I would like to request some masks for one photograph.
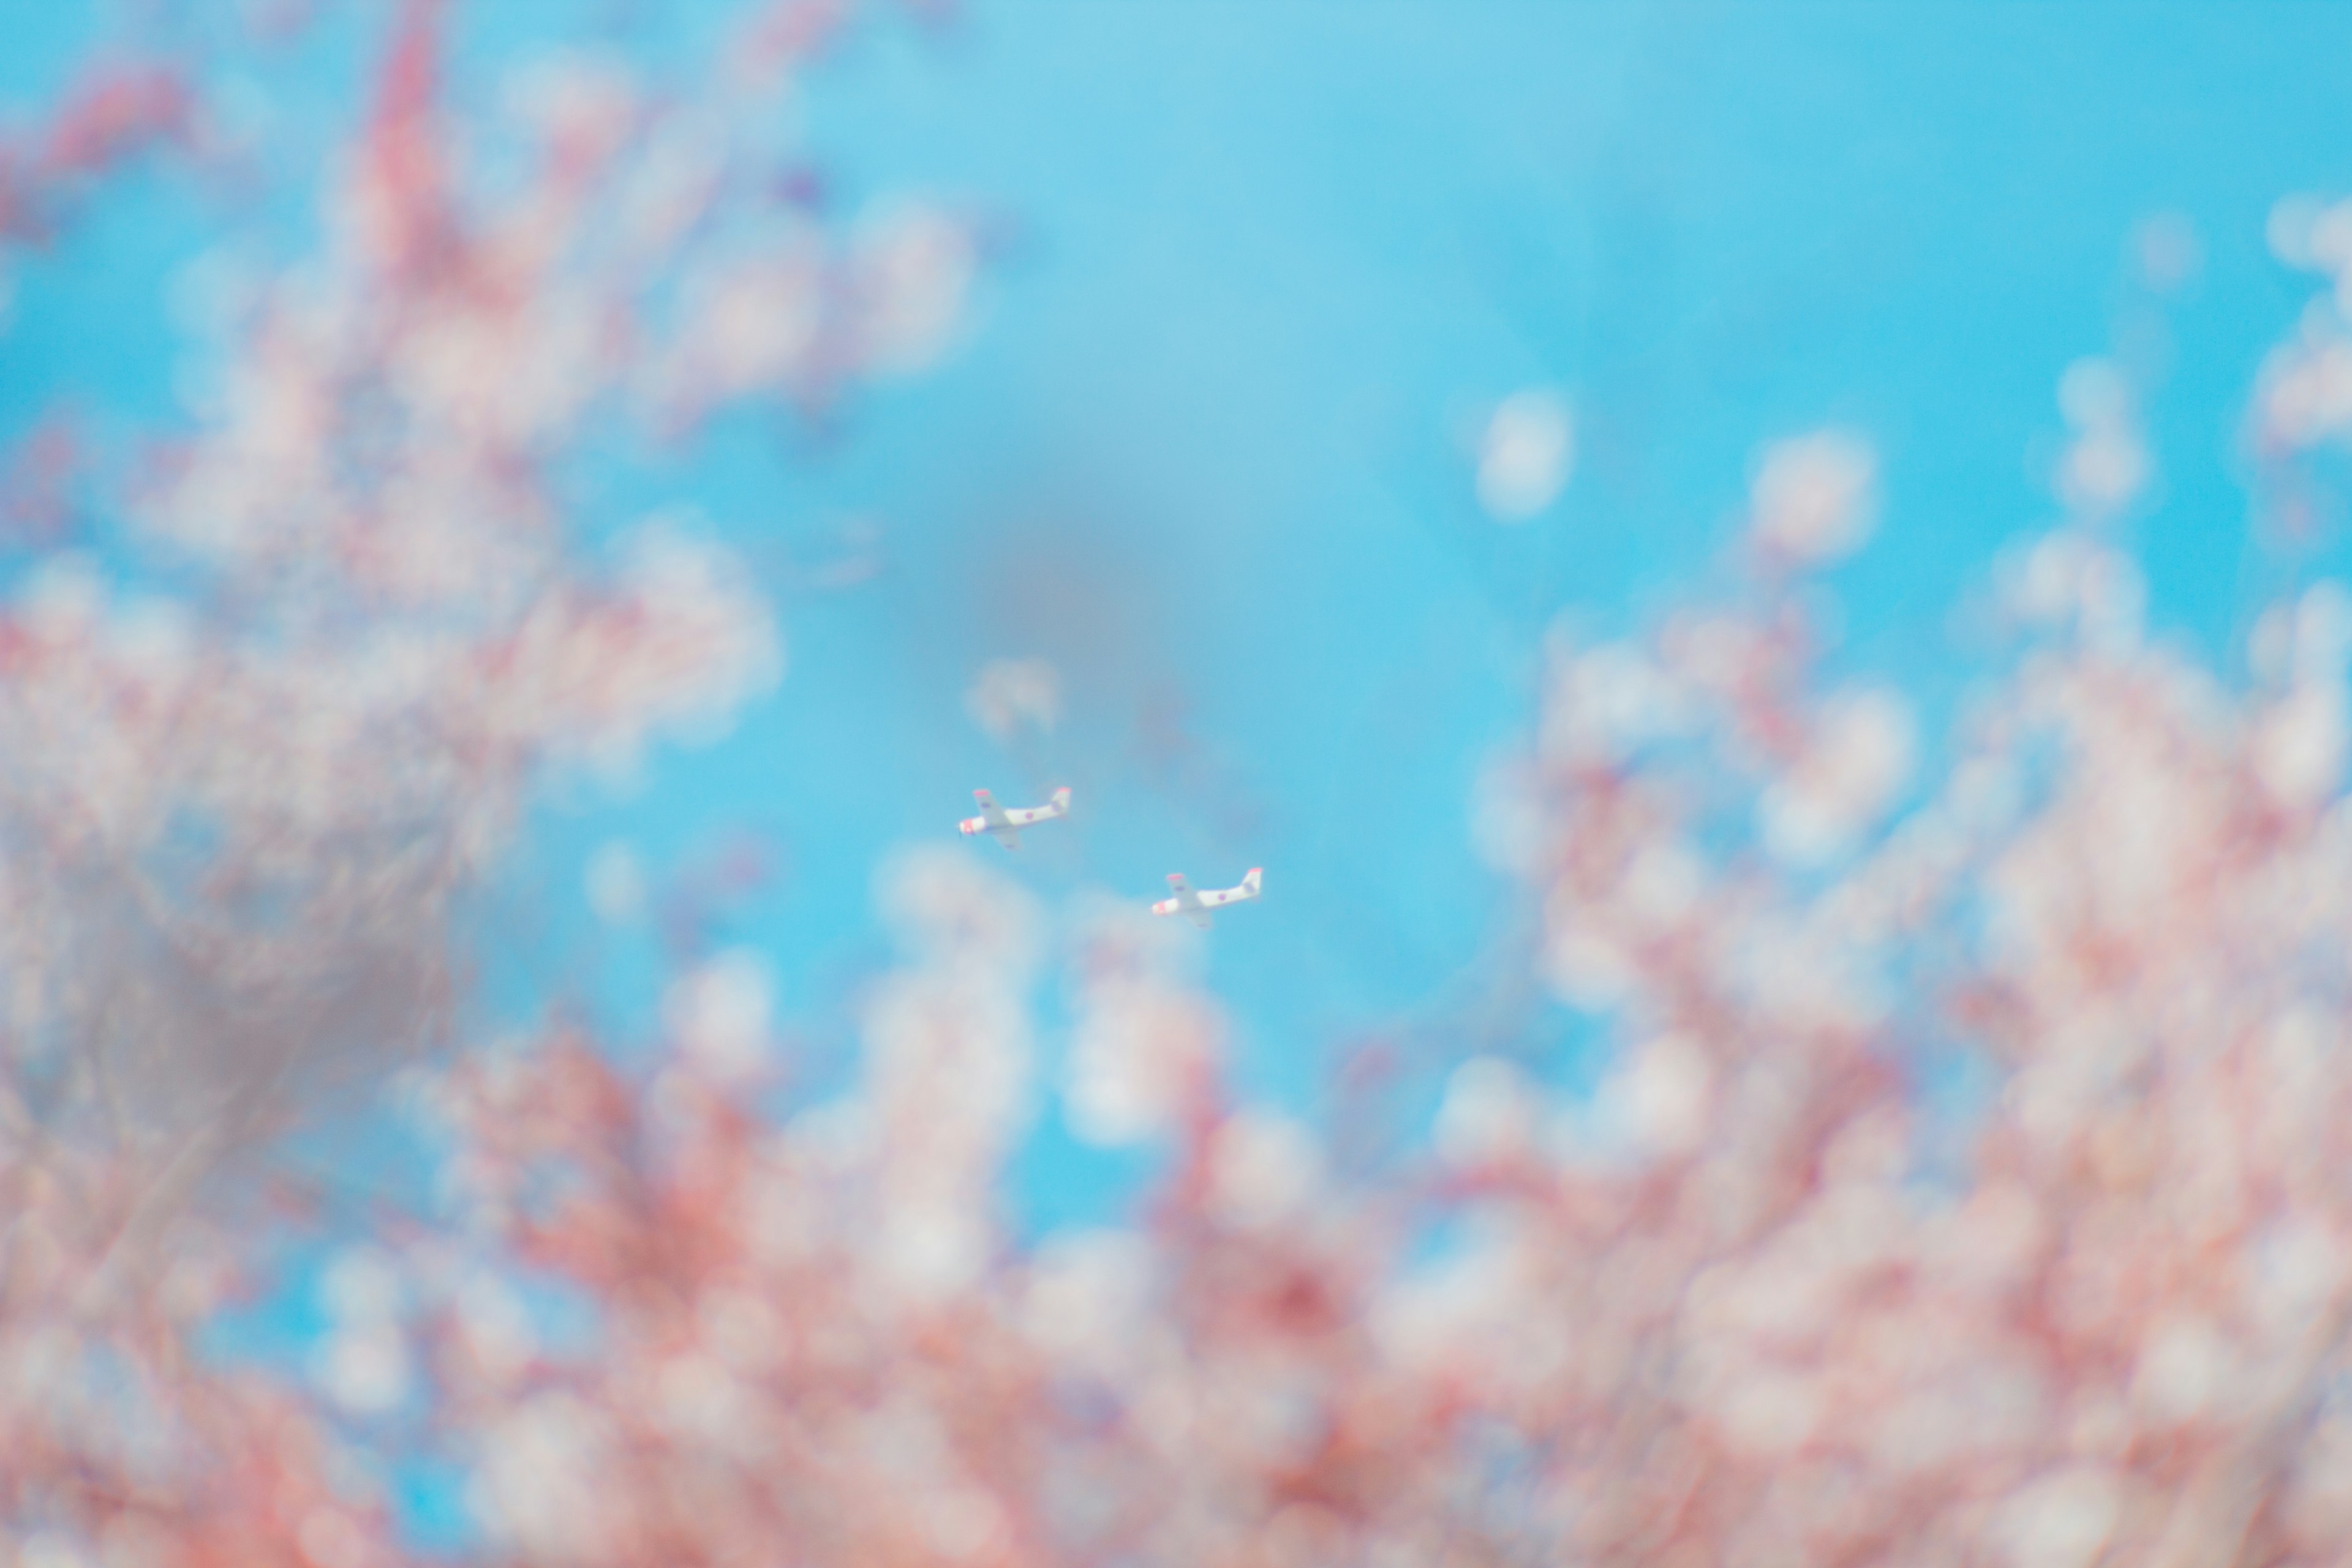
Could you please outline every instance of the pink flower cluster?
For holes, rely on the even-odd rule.
[[[0,1538],[26,1563],[360,1564],[387,1560],[382,1482],[324,1436],[331,1411],[212,1367],[196,1345],[206,1321],[247,1255],[194,1218],[236,1195],[241,1160],[318,1093],[450,1038],[455,900],[494,862],[531,789],[562,768],[625,769],[651,740],[709,736],[782,673],[772,615],[730,553],[675,514],[652,516],[607,551],[586,549],[556,475],[588,442],[662,434],[746,398],[821,403],[857,378],[912,369],[947,342],[969,280],[973,247],[953,216],[916,206],[841,238],[778,192],[771,140],[751,131],[847,16],[847,6],[768,6],[726,92],[685,102],[604,66],[548,66],[515,83],[503,121],[456,121],[437,89],[436,5],[404,5],[363,136],[326,182],[316,253],[284,266],[207,264],[208,373],[190,384],[193,425],[114,485],[87,472],[69,422],[43,426],[11,468],[9,523],[40,551],[0,620]],[[65,198],[162,142],[205,155],[191,97],[165,73],[95,78],[41,131],[0,152],[0,241],[44,241]],[[381,1311],[331,1359],[344,1406],[374,1405],[401,1371]],[[103,551],[61,547],[85,514],[104,519]],[[745,346],[745,315],[794,329]]]
[[[192,97],[180,75],[157,64],[119,64],[87,72],[38,131],[0,138],[0,257],[11,247],[48,244],[70,217],[76,203],[102,180],[151,150],[192,142],[200,126]]]

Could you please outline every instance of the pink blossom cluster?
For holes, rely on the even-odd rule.
[[[495,857],[530,786],[552,765],[625,770],[651,738],[707,736],[782,673],[773,617],[728,552],[672,514],[651,516],[610,551],[589,552],[556,484],[556,467],[585,443],[751,395],[803,399],[937,349],[962,291],[970,256],[951,218],[916,212],[838,245],[809,214],[770,199],[745,121],[782,83],[759,80],[716,102],[677,103],[604,66],[542,67],[514,89],[524,169],[497,184],[465,165],[489,140],[456,133],[435,98],[434,6],[410,5],[366,134],[326,194],[319,255],[248,279],[219,313],[215,365],[194,431],[162,447],[125,493],[100,498],[131,542],[104,555],[52,549],[0,616],[11,919],[0,936],[15,1039],[61,1049],[93,989],[114,993],[109,1038],[79,1043],[235,1083],[296,1071],[339,1031],[380,1037],[386,1020],[440,1016],[447,901]],[[730,321],[752,309],[806,329],[752,352]]]
[[[1891,698],[1822,688],[1802,601],[1767,577],[1751,605],[1675,616],[1641,643],[1560,648],[1540,752],[1498,795],[1496,851],[1544,891],[1550,970],[1564,996],[1609,1018],[1622,1054],[1591,1099],[1560,1105],[1499,1063],[1465,1067],[1440,1121],[1487,1238],[1452,1268],[1454,1321],[1556,1324],[1549,1343],[1423,1329],[1436,1352],[1501,1390],[1516,1426],[1583,1448],[1551,1493],[1560,1550],[1615,1562],[2324,1563],[2344,1550],[2336,1399],[2352,1291],[2352,1191],[2342,1177],[2347,819],[2342,801],[2345,595],[2321,584],[2263,622],[2253,689],[2238,692],[2143,636],[2137,573],[2096,528],[2125,497],[2069,454],[2060,485],[2083,519],[2022,551],[2003,575],[2002,607],[2023,640],[2016,662],[1953,728],[1937,778],[1911,784],[1911,722]],[[1939,1053],[1965,1052],[1994,1084],[1982,1106],[1938,1109],[1918,1086]],[[2128,450],[2137,437],[2105,398],[2084,440]],[[1759,479],[1756,527],[1774,529],[1772,488]],[[2071,406],[2104,368],[2069,374]]]
[[[186,83],[171,68],[151,63],[118,63],[85,73],[40,128],[0,137],[0,258],[11,247],[50,244],[71,217],[76,205],[105,178],[152,150],[194,141],[201,124]]]
[[[334,1411],[211,1367],[196,1342],[214,1306],[180,1259],[222,1250],[226,1280],[252,1258],[196,1219],[239,1191],[240,1161],[320,1091],[449,1040],[458,984],[453,910],[497,858],[532,789],[560,769],[625,770],[652,740],[709,737],[782,674],[780,635],[748,572],[688,518],[654,515],[607,549],[590,549],[559,479],[589,443],[662,437],[746,399],[819,403],[859,378],[916,368],[954,331],[974,253],[959,219],[915,205],[842,237],[782,191],[765,121],[849,7],[772,5],[753,16],[725,91],[686,101],[606,65],[564,63],[527,71],[487,121],[459,115],[439,90],[436,5],[404,5],[363,134],[326,181],[315,251],[281,266],[245,265],[207,296],[209,374],[192,386],[191,422],[109,488],[82,471],[69,424],[41,426],[15,468],[15,520],[40,550],[0,616],[0,1538],[26,1563],[360,1564],[388,1560],[381,1480],[324,1436]],[[0,160],[0,239],[42,239],[51,202],[188,128],[187,99],[167,76],[102,79]],[[381,1312],[334,1360],[345,1407],[397,1381]],[[59,546],[85,514],[102,522],[89,549]]]
[[[199,1335],[212,1315],[258,1289],[228,1225],[184,1217],[167,1233],[139,1238],[139,1221],[151,1184],[135,1160],[47,1136],[13,1089],[0,1100],[7,1143],[0,1163],[0,1543],[26,1568],[170,1564],[184,1568],[349,1568],[400,1561],[382,1479],[301,1392],[249,1371],[227,1371],[202,1356]]]

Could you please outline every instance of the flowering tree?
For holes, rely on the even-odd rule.
[[[435,1206],[383,1222],[329,1271],[331,1329],[307,1389],[225,1370],[193,1349],[198,1326],[255,1279],[250,1192],[211,1180],[322,1086],[459,1043],[453,917],[551,770],[610,763],[741,704],[781,670],[771,616],[717,547],[658,521],[600,556],[560,500],[565,457],[621,429],[674,433],[735,400],[810,403],[937,352],[973,264],[970,236],[934,213],[836,237],[799,205],[742,124],[848,16],[840,5],[761,9],[692,105],[605,67],[549,67],[517,85],[510,124],[460,136],[436,84],[434,5],[415,0],[380,75],[367,131],[327,183],[319,253],[225,302],[215,396],[122,489],[76,500],[120,522],[120,548],[45,556],[0,618],[0,958],[9,968],[0,1173],[0,1527],[26,1563],[377,1564],[405,1557],[363,1446],[419,1445],[462,1469],[482,1561],[518,1564],[2021,1563],[2335,1563],[2352,1540],[2352,1421],[2341,1396],[2352,1297],[2352,1191],[2343,1174],[2352,831],[2341,794],[2352,598],[2321,583],[2268,611],[2230,682],[2146,637],[2137,574],[2113,536],[2148,473],[2126,376],[2095,361],[2064,378],[2066,524],[2007,563],[1996,589],[2015,652],[1934,745],[1899,697],[1824,676],[1811,574],[1864,542],[1875,504],[1868,446],[1831,431],[1771,447],[1756,469],[1736,594],[1600,647],[1557,641],[1529,746],[1490,781],[1480,836],[1542,909],[1541,978],[1613,1042],[1599,1089],[1570,1093],[1497,1058],[1456,1066],[1422,1153],[1371,1176],[1349,1175],[1314,1128],[1233,1092],[1223,1013],[1197,984],[1189,937],[1111,903],[1052,910],[951,848],[909,852],[878,879],[904,961],[867,996],[855,1081],[827,1100],[795,1081],[756,962],[705,954],[675,978],[651,1059],[631,1069],[570,1020],[402,1073],[398,1100],[433,1147]],[[1165,1150],[1158,1187],[1126,1225],[1022,1244],[996,1209],[997,1184],[1041,1088],[1034,990],[1058,962],[1070,992],[1066,1117],[1088,1140]],[[2294,497],[2307,456],[2352,434],[2352,209],[2285,206],[2273,243],[2338,283],[2267,364],[2251,426],[2266,487]],[[0,244],[37,240],[81,186],[152,141],[204,155],[189,89],[142,75],[91,88],[0,166]],[[1528,403],[1481,458],[1481,494],[1499,517],[1539,510],[1566,476],[1566,410]],[[1050,666],[985,671],[971,710],[1001,738],[1058,710]],[[19,469],[44,505],[80,481],[53,426]],[[1939,1089],[1963,1063],[1986,1092]]]

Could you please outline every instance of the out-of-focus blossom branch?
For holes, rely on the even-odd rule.
[[[10,247],[48,245],[104,179],[151,152],[191,143],[197,137],[199,119],[189,86],[177,70],[158,62],[119,62],[89,69],[74,84],[41,126],[0,138],[0,258]]]
[[[906,358],[952,313],[962,274],[922,259],[954,250],[949,220],[929,217],[835,257],[809,220],[744,209],[729,104],[666,105],[606,67],[541,68],[518,97],[534,163],[514,189],[480,187],[435,91],[434,5],[407,6],[364,136],[328,193],[326,250],[250,289],[247,312],[226,325],[215,404],[135,492],[114,498],[142,546],[194,595],[145,587],[121,559],[58,558],[43,567],[0,627],[15,868],[40,951],[18,944],[19,1038],[55,1029],[49,1001],[77,964],[131,959],[143,977],[159,972],[121,922],[150,932],[185,985],[223,990],[206,1009],[178,990],[111,1030],[168,1073],[212,1053],[314,1053],[326,1041],[302,1007],[322,1007],[381,1049],[394,1014],[432,1028],[446,900],[487,864],[540,768],[564,760],[622,766],[655,733],[707,731],[781,671],[775,629],[723,552],[669,527],[648,527],[606,563],[583,556],[550,486],[550,468],[590,432],[635,409],[811,388]],[[741,310],[810,323],[807,341],[722,374],[691,364],[701,334],[720,331],[700,283],[719,268]],[[53,488],[59,436],[46,433],[28,463]],[[89,128],[60,142],[94,161],[114,142]],[[747,258],[775,241],[803,259],[782,268]],[[674,321],[652,299],[665,279],[679,280]],[[615,233],[601,216],[615,207],[645,216]],[[350,1005],[374,987],[383,1017]],[[82,982],[137,994],[126,976]]]
[[[278,1131],[314,1091],[449,1040],[459,988],[452,911],[495,862],[536,782],[559,766],[625,767],[650,741],[709,735],[782,674],[772,616],[726,550],[656,519],[601,555],[565,511],[553,476],[584,442],[757,398],[822,399],[859,376],[908,370],[940,349],[958,315],[972,259],[953,217],[911,206],[843,240],[770,200],[749,124],[851,8],[773,6],[759,28],[799,19],[755,80],[686,103],[611,66],[553,65],[525,74],[504,122],[464,117],[441,89],[436,4],[404,4],[360,136],[326,179],[316,253],[249,278],[214,322],[212,391],[136,484],[100,489],[61,421],[37,430],[9,470],[8,526],[41,553],[0,613],[0,1529],[26,1562],[362,1565],[390,1559],[382,1485],[336,1456],[323,1415],[197,1363],[192,1341],[245,1255],[184,1213],[193,1194],[232,1151]],[[191,89],[167,71],[94,76],[42,132],[0,151],[0,243],[44,243],[114,168],[194,133]],[[398,1322],[380,1312],[352,1327],[323,1383],[349,1412],[389,1409],[402,1390]],[[743,987],[721,978],[693,1010],[690,1035],[725,1037]],[[86,508],[107,519],[103,551],[53,548]],[[492,177],[495,147],[520,148],[519,172]]]

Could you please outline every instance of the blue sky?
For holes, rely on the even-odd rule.
[[[627,800],[575,790],[550,807],[500,899],[541,972],[581,978],[625,1029],[651,1016],[656,972],[650,952],[595,950],[576,897],[583,858],[617,835],[660,860],[700,853],[740,827],[773,837],[784,874],[719,933],[772,957],[785,1014],[821,1041],[845,1042],[857,983],[887,956],[868,912],[871,871],[892,845],[947,836],[976,785],[1013,801],[1053,782],[1078,789],[1071,830],[1013,858],[972,845],[1048,893],[1092,884],[1149,899],[1171,868],[1214,885],[1264,864],[1266,901],[1219,922],[1210,973],[1244,1028],[1250,1087],[1306,1105],[1335,1048],[1409,1023],[1435,1052],[1469,1048],[1464,1004],[1496,988],[1496,940],[1518,912],[1469,848],[1466,805],[1476,773],[1527,714],[1536,629],[1563,607],[1606,631],[1709,579],[1759,441],[1836,421],[1879,444],[1886,506],[1877,542],[1837,576],[1849,637],[1838,658],[1944,704],[1963,679],[1948,613],[2004,542],[2045,521],[2057,374],[2135,319],[2125,245],[2151,213],[2185,214],[2204,243],[2204,276],[2166,315],[2170,365],[2151,413],[2161,499],[2137,525],[2161,622],[2214,649],[2242,623],[2253,583],[2236,431],[2258,360],[2309,292],[2263,252],[2263,216],[2281,194],[2352,188],[2352,7],[2321,4],[1814,5],[974,0],[949,33],[877,27],[813,83],[806,127],[843,210],[909,188],[983,208],[1005,238],[965,343],[937,374],[860,397],[835,442],[778,441],[773,420],[723,423],[682,465],[578,477],[583,520],[602,529],[642,501],[690,498],[775,574],[792,670],[719,747],[665,758]],[[136,418],[170,417],[169,273],[213,233],[202,203],[147,182],[116,194],[75,242],[27,268],[0,353],[0,435],[60,394]],[[1484,404],[1533,382],[1562,387],[1579,409],[1581,462],[1564,501],[1528,528],[1499,530],[1476,512],[1459,431]],[[479,93],[519,49],[561,39],[685,61],[720,6],[498,1],[463,14],[460,90]],[[251,69],[244,98],[289,129],[328,123],[385,10],[345,5],[298,55]],[[1038,756],[1008,756],[963,715],[963,690],[986,659],[1035,654],[1064,666],[1069,721]],[[114,14],[0,0],[0,108],[27,112]],[[1080,1156],[1049,1131],[1019,1177],[1022,1204],[1038,1223],[1101,1213],[1133,1173]],[[880,520],[891,569],[854,591],[801,596],[774,572],[779,552],[820,555],[849,516]],[[1568,1035],[1567,1015],[1539,1005],[1505,1016],[1523,1047]],[[1181,731],[1189,763],[1146,741]]]

